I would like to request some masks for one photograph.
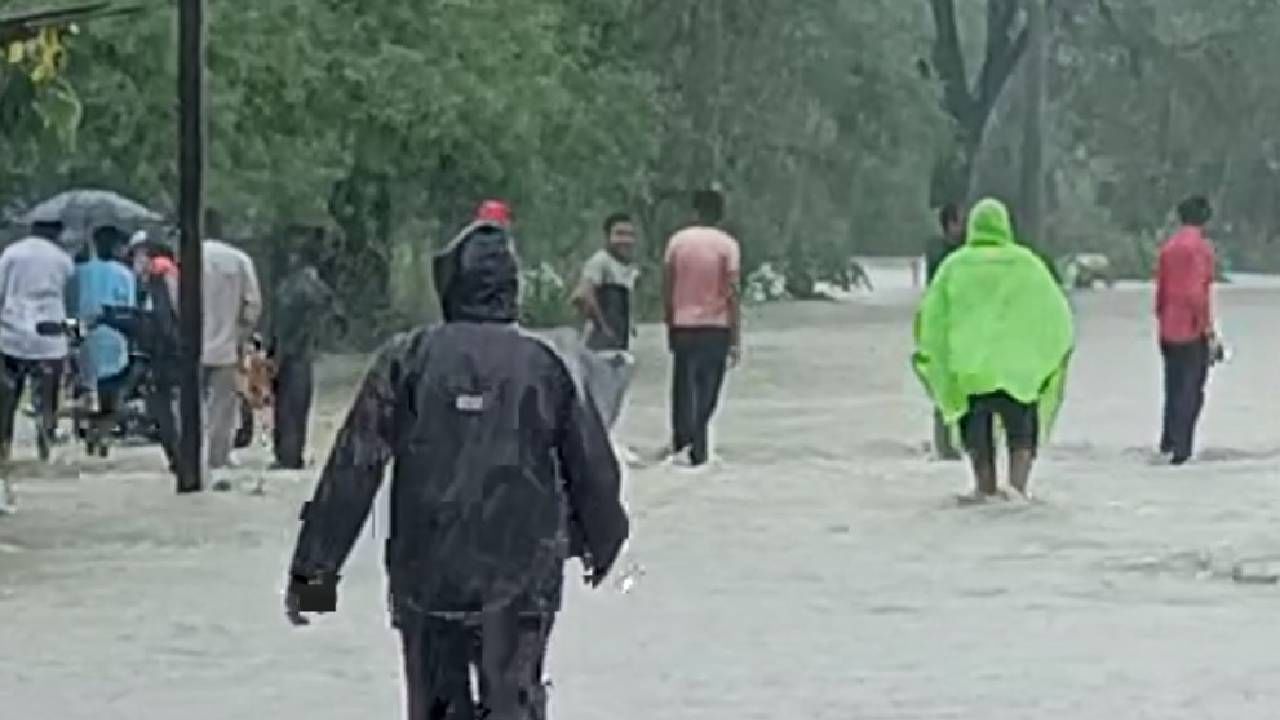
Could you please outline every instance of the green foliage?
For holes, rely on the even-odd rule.
[[[329,240],[318,259],[370,336],[436,313],[424,257],[448,238],[483,197],[503,197],[515,207],[522,260],[568,279],[600,241],[599,220],[611,210],[630,209],[641,221],[644,245],[638,303],[643,317],[656,317],[661,249],[668,234],[688,219],[688,191],[717,182],[729,196],[730,227],[744,243],[744,266],[842,268],[851,254],[912,254],[935,229],[928,208],[931,181],[948,158],[966,157],[981,143],[983,190],[1016,196],[1019,179],[1018,78],[991,101],[991,122],[963,129],[937,57],[934,9],[949,3],[896,0],[523,0],[439,0],[428,3],[355,3],[336,0],[209,1],[210,204],[222,210],[233,237],[248,238],[265,262],[297,223],[326,227]],[[1271,120],[1280,110],[1280,75],[1255,70],[1280,64],[1280,11],[1259,0],[1116,0],[1084,3],[1054,2],[1048,149],[1052,251],[1097,250],[1142,269],[1133,237],[1159,237],[1176,197],[1194,190],[1213,193],[1224,221],[1217,230],[1240,263],[1273,262],[1263,240],[1280,234],[1280,139]],[[54,83],[36,93],[28,74],[0,77],[0,207],[21,206],[73,185],[117,189],[171,213],[176,205],[176,63],[173,9],[159,2],[146,13],[89,23],[67,43],[70,58]],[[979,89],[992,26],[1016,38],[1022,20],[1012,0],[954,3],[962,86]],[[567,290],[547,285],[530,294],[530,315],[542,323],[572,321]]]

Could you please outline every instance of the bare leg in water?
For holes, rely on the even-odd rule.
[[[1035,451],[1024,449],[1010,450],[1009,465],[1010,486],[1020,495],[1025,498],[1029,498],[1028,489],[1030,476],[1035,458]]]
[[[975,480],[975,490],[969,495],[960,497],[961,504],[977,504],[1002,496],[998,489],[998,478],[994,457],[989,455],[984,457],[973,455],[970,460]]]

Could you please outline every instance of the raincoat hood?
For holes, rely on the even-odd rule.
[[[998,200],[984,199],[976,204],[969,217],[966,241],[967,245],[976,247],[1009,246],[1014,244],[1014,238],[1010,216],[1007,207]]]
[[[495,222],[479,221],[468,226],[433,258],[433,274],[445,322],[500,323],[514,323],[518,317],[519,295],[518,265],[511,236],[505,228]]]
[[[1042,436],[1046,439],[1059,410],[1074,339],[1073,319],[1067,298],[1040,257],[1014,240],[1008,210],[997,200],[982,200],[971,211],[967,242],[942,264],[921,305],[915,324],[916,351],[913,357],[913,367],[946,422],[953,426],[968,412],[970,397],[1003,391],[1019,402],[1038,405]]]

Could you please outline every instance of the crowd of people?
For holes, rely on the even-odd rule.
[[[182,270],[169,243],[140,231],[131,236],[112,223],[94,227],[88,246],[71,252],[63,244],[64,226],[58,222],[36,222],[25,237],[0,252],[0,356],[4,365],[0,386],[0,462],[11,459],[15,422],[26,386],[31,384],[38,455],[47,460],[52,446],[65,438],[59,431],[65,393],[84,422],[73,430],[90,446],[103,449],[122,421],[123,407],[132,392],[141,396],[147,422],[172,471],[178,468],[180,441],[176,405],[181,356],[178,324]],[[202,291],[204,420],[206,456],[201,459],[210,490],[230,490],[230,483],[216,472],[234,466],[233,450],[252,441],[240,376],[263,314],[263,299],[254,262],[247,253],[222,240],[221,219],[212,211],[205,220],[211,238],[203,243]],[[286,271],[276,294],[265,351],[274,367],[274,468],[296,470],[304,468],[306,431],[313,389],[312,365],[322,329],[345,322],[335,295],[306,260],[317,248],[295,248],[289,252]],[[14,509],[13,485],[6,477],[2,502],[5,510]],[[75,331],[50,332],[70,320],[76,321]]]
[[[546,717],[543,663],[563,592],[563,565],[579,557],[589,584],[598,587],[611,572],[630,533],[629,519],[622,503],[618,443],[611,437],[633,375],[638,228],[627,213],[614,213],[603,222],[603,246],[586,261],[570,301],[581,312],[583,362],[520,326],[519,272],[513,214],[502,201],[488,201],[431,263],[444,321],[395,336],[377,353],[329,453],[311,499],[304,505],[287,581],[284,612],[294,625],[307,625],[309,614],[335,611],[340,576],[391,464],[391,525],[386,550],[392,620],[402,639],[409,718],[482,717],[512,720]],[[1064,289],[1040,256],[1018,241],[1009,209],[986,198],[967,212],[952,204],[940,213],[942,236],[927,252],[929,282],[916,319],[913,365],[935,406],[935,449],[942,460],[969,456],[975,485],[964,503],[1007,498],[998,481],[996,423],[1003,429],[1009,454],[1008,484],[1017,495],[1028,496],[1032,466],[1062,402],[1075,341],[1074,319]],[[84,350],[98,412],[110,413],[134,349],[150,356],[153,375],[148,403],[171,465],[180,451],[172,406],[178,343],[176,326],[182,270],[165,244],[102,227],[93,234],[93,255],[75,263],[57,243],[60,227],[44,223],[0,255],[0,344],[5,382],[0,387],[0,457],[9,458],[17,401],[28,378],[37,384],[40,443],[51,443],[60,382],[70,352],[65,337],[41,335],[35,325],[74,315],[90,328]],[[713,459],[710,430],[728,370],[742,357],[739,242],[722,229],[726,199],[715,190],[694,193],[691,222],[668,239],[662,261],[663,315],[671,360],[670,437],[649,459],[702,469]],[[1203,231],[1212,214],[1204,198],[1191,198],[1177,208],[1183,225],[1159,253],[1155,307],[1166,376],[1166,408],[1159,453],[1174,466],[1190,460],[1209,367],[1222,354],[1211,313],[1215,258]],[[204,247],[204,371],[209,468],[230,467],[237,419],[236,374],[263,308],[254,262],[243,251],[211,239]],[[265,348],[275,367],[275,460],[280,469],[302,468],[321,328],[343,317],[333,292],[296,247],[276,296]],[[134,325],[111,322],[111,308],[138,308]]]

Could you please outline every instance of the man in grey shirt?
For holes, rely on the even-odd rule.
[[[0,354],[3,364],[3,381],[0,385],[0,461],[10,459],[15,417],[27,378],[35,378],[36,403],[41,419],[37,435],[37,448],[42,459],[47,459],[55,427],[59,384],[68,351],[67,340],[62,336],[40,336],[36,326],[43,322],[63,322],[66,318],[66,290],[74,271],[72,257],[56,243],[63,229],[61,223],[37,223],[32,226],[31,235],[9,246],[0,256]]]
[[[219,240],[212,239],[203,243],[203,369],[209,470],[230,467],[234,433],[239,417],[239,398],[237,392],[237,374],[244,347],[258,322],[262,311],[262,297],[253,261],[246,253]],[[212,213],[205,221],[211,238],[221,237],[221,223]],[[214,490],[228,489],[227,483],[215,483]]]
[[[604,222],[605,246],[589,258],[583,267],[582,278],[572,300],[586,320],[585,344],[592,357],[582,359],[588,370],[584,375],[608,429],[612,430],[621,413],[627,390],[634,376],[635,364],[630,348],[634,325],[633,312],[633,295],[640,271],[635,262],[637,231],[632,218],[624,213],[614,213]],[[629,463],[635,459],[628,449],[619,447]]]

